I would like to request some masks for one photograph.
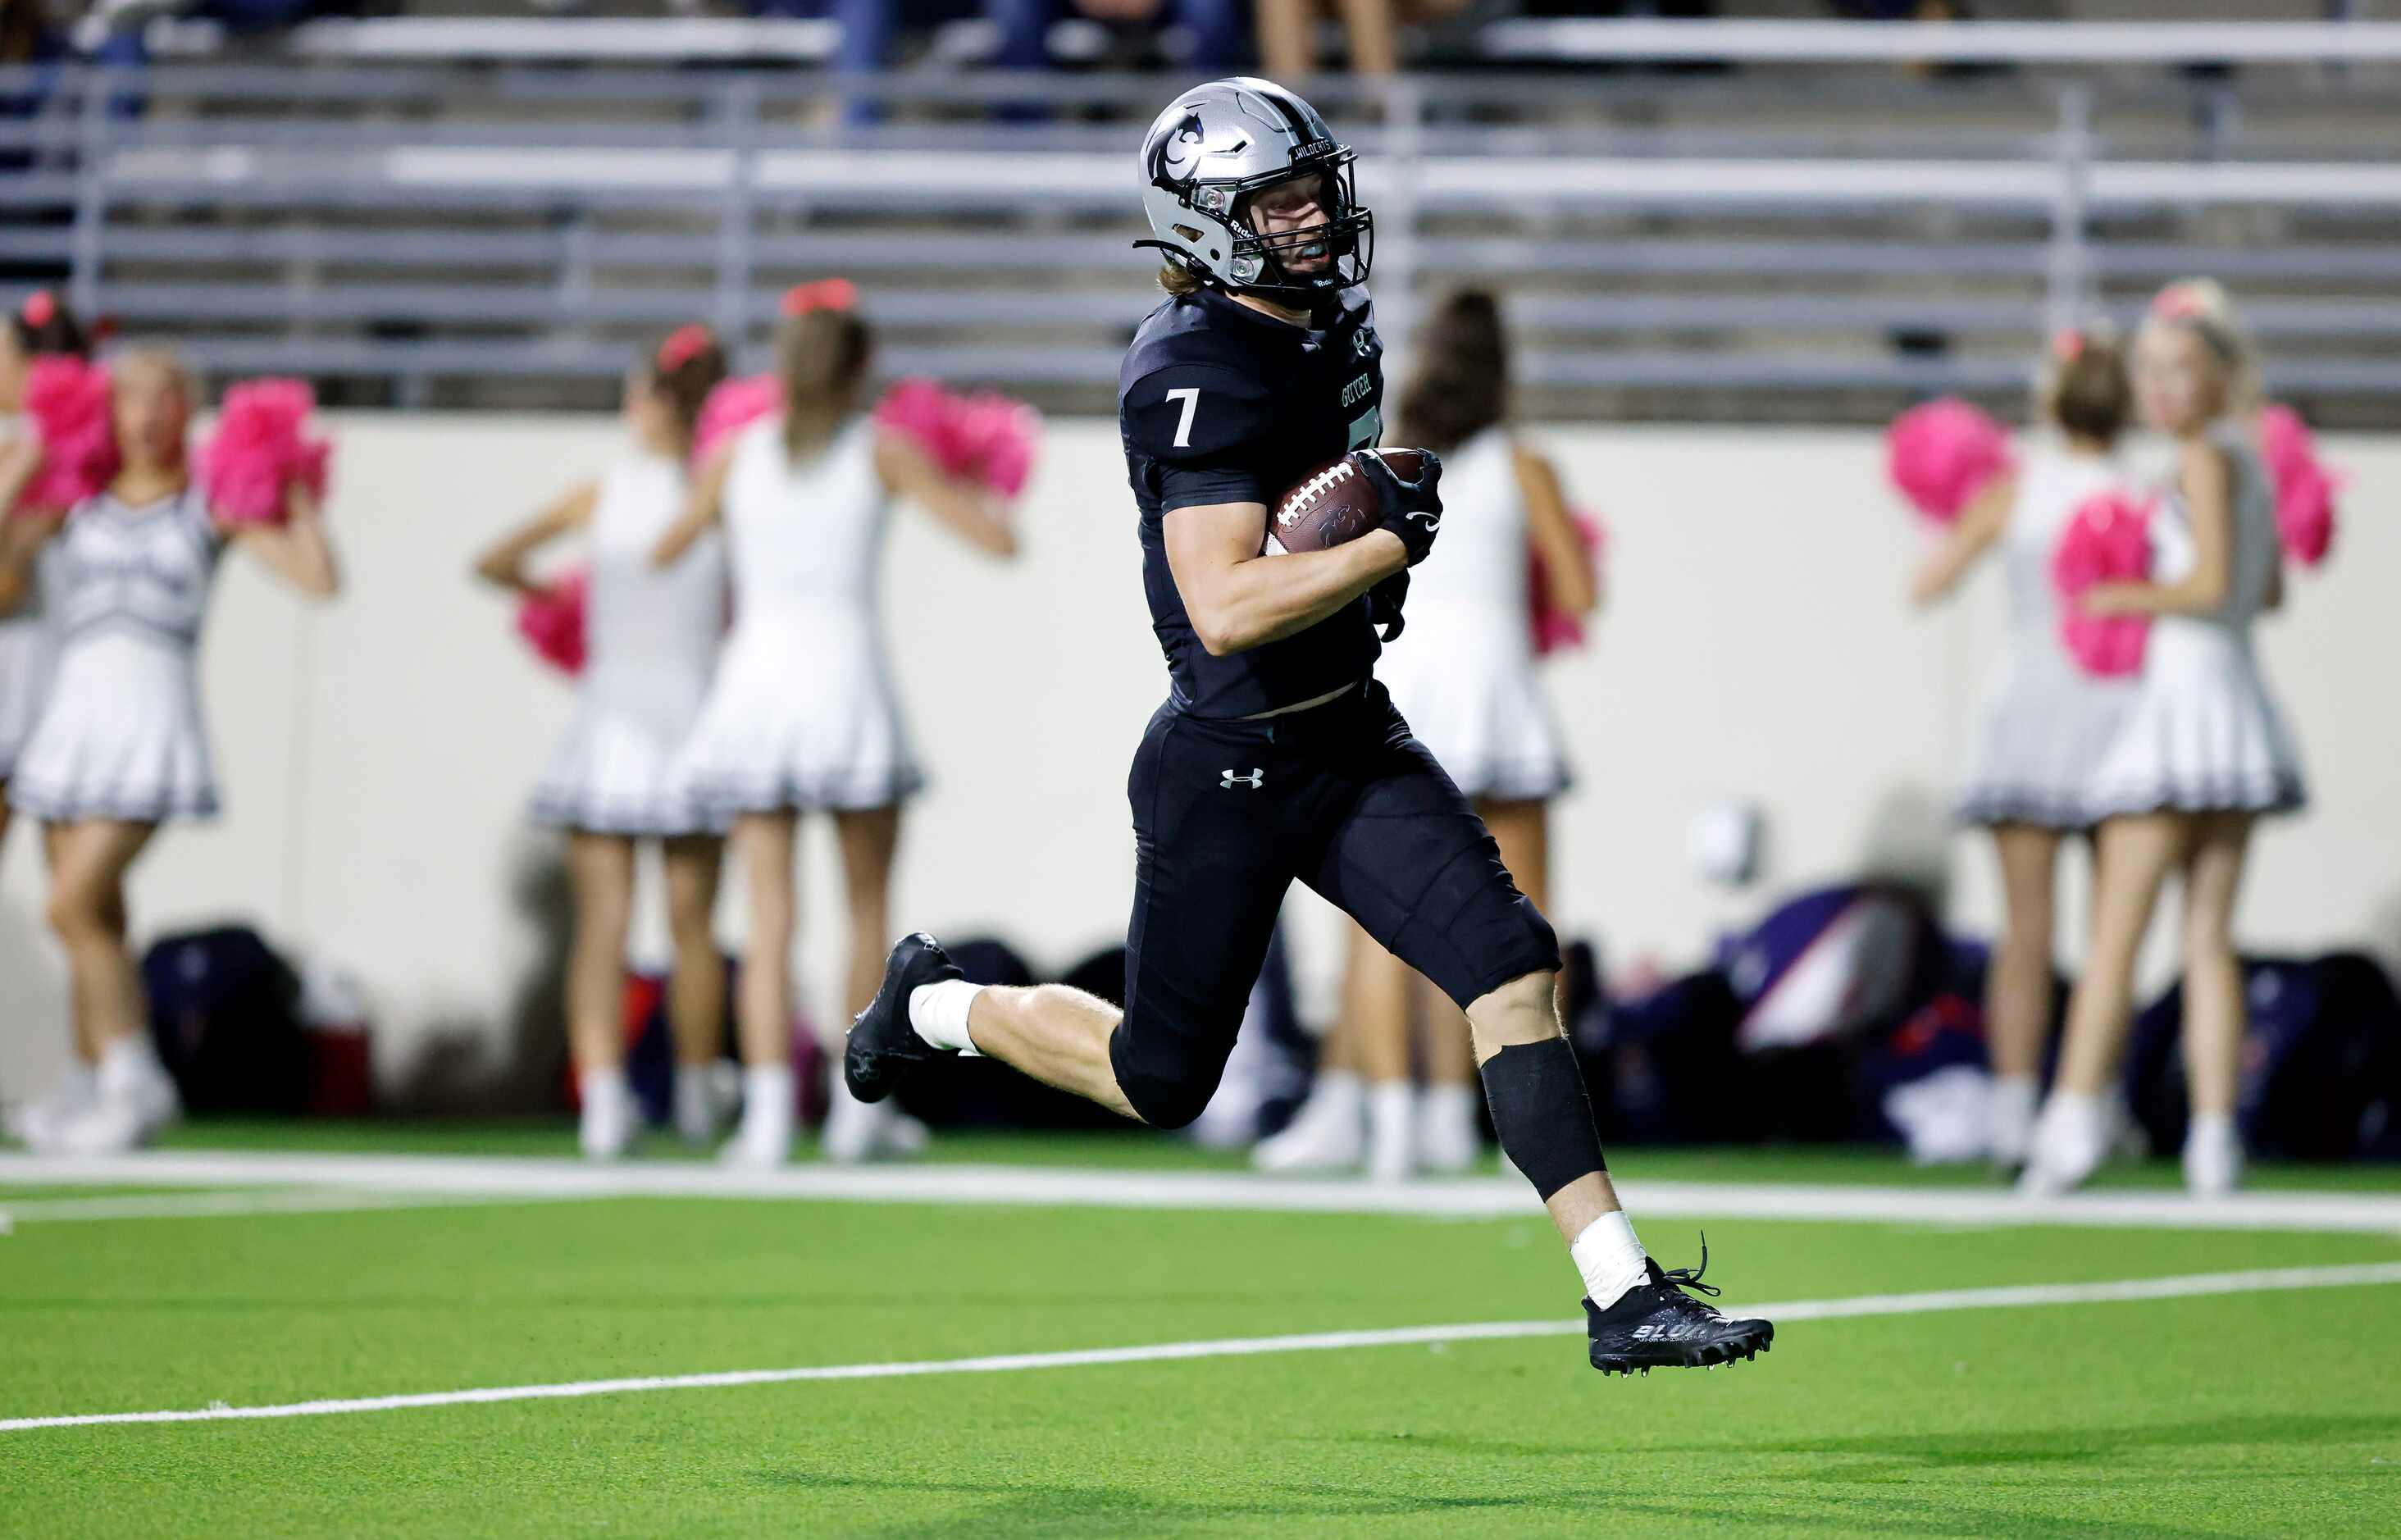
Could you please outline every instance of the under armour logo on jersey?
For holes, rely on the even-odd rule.
[[[1264,768],[1255,767],[1248,776],[1238,776],[1235,771],[1229,768],[1222,771],[1221,788],[1229,790],[1238,785],[1246,785],[1255,790],[1264,788]]]

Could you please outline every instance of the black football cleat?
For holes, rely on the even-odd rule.
[[[892,950],[876,997],[856,1018],[845,1038],[844,1075],[849,1089],[863,1103],[877,1103],[888,1096],[914,1066],[941,1052],[919,1037],[910,1022],[911,993],[920,985],[958,979],[964,976],[931,935],[918,931],[900,938]]]
[[[1773,1324],[1761,1319],[1730,1320],[1686,1291],[1716,1297],[1720,1290],[1700,1281],[1708,1258],[1704,1236],[1700,1268],[1662,1272],[1655,1260],[1646,1259],[1648,1283],[1635,1286],[1605,1311],[1586,1299],[1590,1363],[1603,1374],[1648,1372],[1654,1368],[1711,1368],[1771,1350]]]

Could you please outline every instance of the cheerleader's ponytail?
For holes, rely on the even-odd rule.
[[[830,279],[794,287],[784,296],[776,337],[778,374],[782,392],[784,445],[789,460],[797,462],[821,450],[853,407],[872,351],[871,333],[856,308],[856,288],[845,279]]]

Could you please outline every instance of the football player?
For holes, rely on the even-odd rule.
[[[863,1101],[885,1098],[914,1065],[940,1052],[986,1054],[1153,1127],[1178,1129],[1198,1118],[1218,1084],[1287,887],[1303,881],[1457,1000],[1468,1018],[1487,1097],[1503,1148],[1544,1201],[1585,1283],[1590,1362],[1606,1372],[1714,1365],[1765,1350],[1774,1333],[1767,1321],[1726,1319],[1702,1300],[1698,1272],[1663,1272],[1643,1251],[1611,1184],[1581,1073],[1555,1008],[1559,952],[1552,928],[1514,885],[1487,830],[1373,679],[1380,635],[1398,627],[1408,568],[1427,557],[1441,526],[1437,461],[1406,482],[1373,453],[1350,457],[1377,492],[1376,527],[1324,550],[1264,555],[1269,505],[1325,463],[1378,445],[1383,357],[1366,292],[1374,223],[1354,194],[1353,156],[1310,104],[1272,82],[1239,76],[1187,90],[1155,119],[1140,151],[1143,197],[1169,296],[1141,325],[1120,372],[1119,416],[1153,623],[1169,666],[1172,694],[1152,718],[1129,777],[1138,859],[1122,1011],[1064,986],[982,987],[966,982],[929,935],[906,936],[892,951],[880,993],[848,1035],[845,1074]]]

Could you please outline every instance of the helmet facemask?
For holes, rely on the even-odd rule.
[[[1228,290],[1301,306],[1365,282],[1372,263],[1373,216],[1356,199],[1351,148],[1330,144],[1324,153],[1275,171],[1235,181],[1193,182],[1179,189],[1182,205],[1220,232],[1227,242],[1226,255],[1218,262],[1185,261],[1197,274]],[[1258,230],[1253,206],[1262,193],[1310,176],[1321,180],[1319,201],[1325,219],[1308,227],[1268,234]],[[1300,270],[1291,264],[1322,250],[1324,265]],[[1174,251],[1167,242],[1141,242]]]
[[[1257,179],[1234,193],[1228,224],[1235,232],[1229,273],[1232,287],[1267,296],[1306,301],[1365,282],[1372,260],[1373,215],[1356,201],[1351,150],[1339,148],[1282,174]],[[1310,176],[1320,180],[1319,205],[1324,220],[1308,227],[1268,234],[1259,233],[1256,200],[1273,189]],[[1321,256],[1323,263],[1306,268],[1294,264]],[[1201,188],[1197,195],[1204,198],[1215,188]]]

